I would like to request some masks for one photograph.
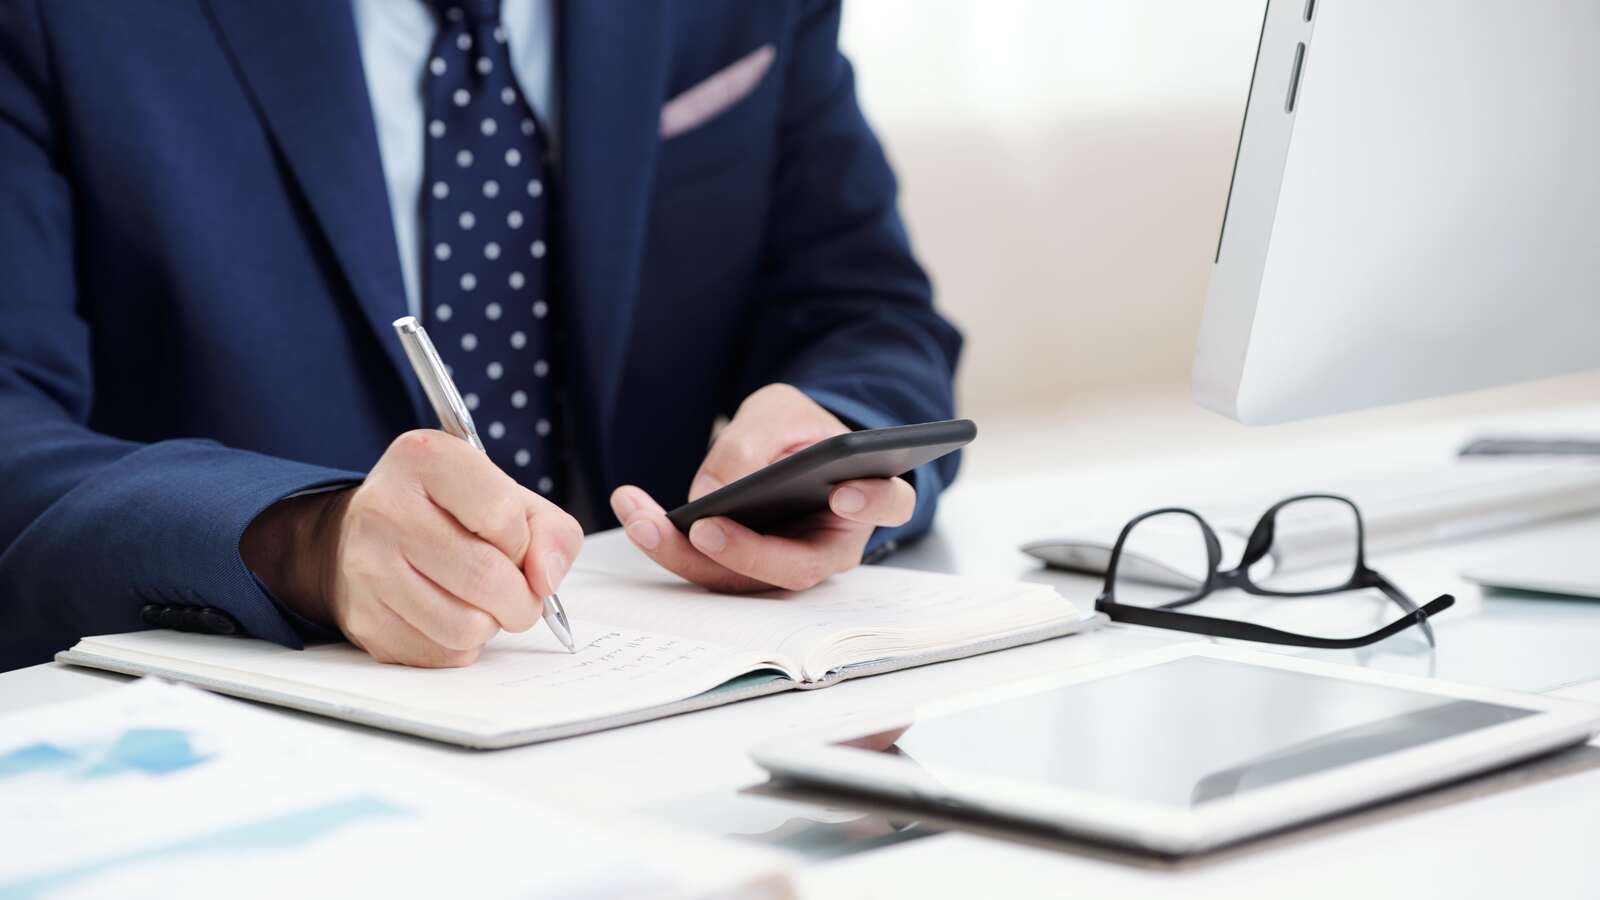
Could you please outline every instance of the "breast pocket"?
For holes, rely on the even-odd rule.
[[[657,164],[657,185],[664,188],[701,179],[732,168],[738,168],[742,162],[764,157],[770,153],[776,127],[778,100],[778,80],[773,71],[769,72],[746,94],[708,119],[683,132],[663,140],[659,148]]]

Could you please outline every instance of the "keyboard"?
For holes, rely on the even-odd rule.
[[[1600,512],[1600,463],[1570,461],[1555,463],[1483,458],[1423,469],[1387,472],[1347,479],[1332,479],[1307,487],[1312,491],[1340,494],[1354,500],[1361,511],[1370,555],[1502,532],[1561,518]],[[1281,537],[1303,547],[1331,542],[1348,528],[1347,520],[1300,516]],[[1282,496],[1207,511],[1207,516],[1219,529],[1247,535],[1262,512]]]
[[[1571,461],[1556,462],[1479,458],[1417,469],[1388,471],[1348,478],[1318,479],[1294,488],[1244,502],[1197,507],[1218,532],[1225,566],[1235,564],[1261,514],[1275,502],[1297,493],[1333,493],[1352,499],[1361,511],[1369,558],[1406,549],[1493,534],[1561,518],[1600,513],[1600,463]],[[1344,563],[1349,558],[1349,516],[1298,515],[1279,519],[1270,568],[1252,572],[1259,575]],[[1062,534],[1024,544],[1022,551],[1053,567],[1088,574],[1103,574],[1121,522],[1081,522],[1068,525]],[[1190,584],[1204,573],[1187,572],[1180,563],[1193,555],[1178,552],[1170,559],[1123,559],[1129,575],[1156,584]]]

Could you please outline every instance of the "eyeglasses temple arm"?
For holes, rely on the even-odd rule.
[[[1205,636],[1236,639],[1290,646],[1324,649],[1351,649],[1375,643],[1422,622],[1454,605],[1455,597],[1446,594],[1367,635],[1342,639],[1313,637],[1234,620],[1216,618],[1166,610],[1124,605],[1103,598],[1095,604],[1114,621],[1143,625]]]
[[[1382,593],[1408,614],[1417,611],[1417,605],[1405,592],[1391,582],[1384,575],[1372,570],[1368,570],[1370,580]],[[1430,647],[1436,647],[1436,642],[1432,627],[1425,618],[1419,624],[1419,628],[1424,635]]]

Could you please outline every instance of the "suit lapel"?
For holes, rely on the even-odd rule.
[[[367,322],[411,396],[414,411],[426,408],[392,327],[392,321],[408,312],[378,144],[350,4],[323,0],[207,0],[215,22],[274,141],[321,228]]]
[[[559,19],[562,128],[560,138],[562,299],[577,342],[578,365],[574,366],[575,387],[588,392],[599,421],[592,423],[601,447],[608,446],[637,293],[650,191],[659,141],[660,112],[664,99],[667,52],[661,0],[633,0],[623,5],[580,0],[562,4]]]

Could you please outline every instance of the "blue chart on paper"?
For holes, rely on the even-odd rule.
[[[115,877],[119,870],[196,858],[245,852],[284,852],[308,845],[360,822],[406,815],[406,811],[376,797],[355,795],[134,851],[83,860],[60,869],[32,875],[21,881],[0,881],[0,900],[37,898],[102,877]],[[73,790],[120,777],[167,777],[208,764],[215,757],[197,752],[189,732],[163,728],[134,728],[125,731],[112,740],[77,744],[38,742],[0,753],[0,795],[8,782],[32,776],[51,779],[51,790]]]
[[[86,879],[113,874],[116,870],[154,863],[172,862],[188,857],[255,851],[286,851],[301,847],[363,821],[404,815],[406,811],[375,797],[360,796],[316,806],[212,832],[202,836],[82,863],[17,882],[0,883],[0,898],[7,900],[42,897]]]
[[[51,772],[72,779],[98,779],[134,773],[159,776],[192,768],[210,759],[194,752],[189,734],[177,729],[138,728],[127,730],[108,745],[62,746],[46,742],[27,745],[0,755],[0,780],[43,772]]]

